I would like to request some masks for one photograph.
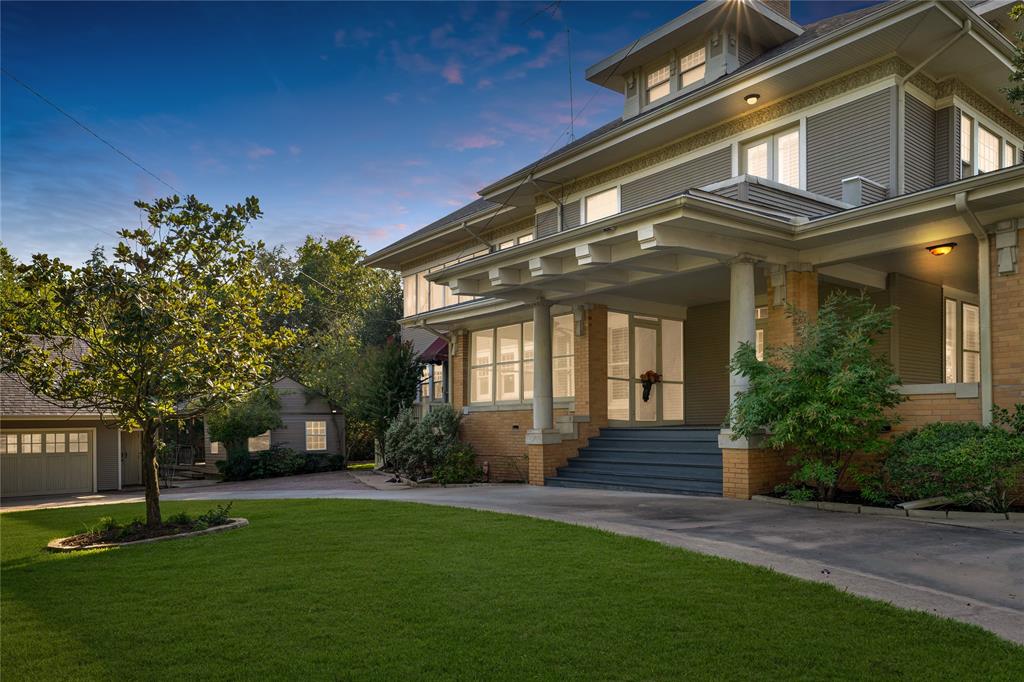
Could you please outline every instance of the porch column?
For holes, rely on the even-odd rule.
[[[533,416],[533,431],[539,434],[553,429],[552,331],[551,314],[551,303],[542,299],[533,305],[534,339],[533,386],[532,412]]]
[[[729,353],[730,361],[741,344],[745,342],[752,344],[756,342],[755,306],[754,259],[747,256],[741,256],[730,262],[730,326]],[[734,404],[736,394],[745,391],[749,388],[749,382],[745,377],[730,371],[730,407]]]

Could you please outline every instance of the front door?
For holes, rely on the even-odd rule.
[[[683,325],[681,321],[615,312],[608,312],[608,406],[609,422],[620,425],[642,425],[651,426],[683,423]],[[661,375],[662,381],[652,386],[645,401],[643,383],[640,377],[651,370]]]

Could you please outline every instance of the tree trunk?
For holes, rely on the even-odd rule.
[[[155,528],[162,525],[160,506],[158,447],[158,426],[151,421],[143,425],[141,441],[142,457],[142,469],[145,488],[146,508],[146,525],[150,528]]]

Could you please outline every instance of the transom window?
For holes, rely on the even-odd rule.
[[[681,57],[679,61],[680,81],[680,87],[686,87],[695,83],[703,79],[705,75],[706,57],[705,47],[701,47],[692,52]]]
[[[14,454],[18,452],[18,438],[17,434],[0,434],[0,453],[5,454]]]
[[[66,451],[66,433],[47,433],[45,438],[46,442],[46,448],[47,452],[56,453],[62,453]]]
[[[584,223],[590,223],[615,214],[619,212],[619,189],[616,187],[586,197],[584,204]]]
[[[307,451],[327,450],[326,437],[326,421],[305,421],[305,446]]]
[[[68,442],[68,452],[73,453],[83,453],[88,452],[89,446],[89,434],[86,432],[73,432],[67,434]]]
[[[794,187],[799,187],[801,171],[800,162],[800,135],[799,128],[791,128],[753,141],[744,145],[741,155],[744,174],[770,179]]]
[[[531,400],[533,396],[534,340],[534,324],[527,322],[472,332],[470,346],[470,403],[477,404],[510,403]],[[565,398],[574,396],[574,340],[572,315],[563,315],[552,318],[552,337],[553,397]]]
[[[671,90],[670,79],[670,72],[671,68],[668,62],[649,71],[646,76],[646,91],[647,103],[650,103],[669,95]]]
[[[944,379],[946,383],[966,382],[971,383],[980,381],[980,309],[976,303],[954,298],[947,297],[944,302]]]

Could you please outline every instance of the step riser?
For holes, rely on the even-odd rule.
[[[709,480],[660,477],[662,476],[637,474],[623,475],[604,473],[593,473],[573,470],[569,471],[563,468],[559,470],[559,477],[568,480],[576,480],[629,485],[644,485],[671,489],[678,488],[688,488],[712,491],[720,491],[722,482]]]
[[[618,429],[600,429],[600,438],[628,440],[684,442],[700,442],[717,443],[719,431],[660,431],[652,429],[622,430]]]
[[[638,466],[631,464],[599,463],[575,459],[569,461],[568,465],[558,470],[560,474],[564,472],[571,475],[577,472],[600,475],[614,475],[618,474],[643,476],[648,477],[673,477],[722,482],[722,467],[705,467],[657,465]]]
[[[720,452],[698,453],[691,453],[597,449],[589,447],[580,449],[578,459],[597,461],[609,461],[641,462],[657,464],[706,465],[721,466],[722,456]]]
[[[716,443],[691,442],[653,441],[628,441],[617,439],[613,440],[599,437],[590,439],[586,447],[596,450],[653,452],[707,454],[715,454],[721,451]]]
[[[666,494],[705,496],[721,496],[721,492],[694,489],[670,488],[651,486],[593,482],[594,481],[579,481],[555,478],[547,478],[546,485],[558,487],[626,491]]]

